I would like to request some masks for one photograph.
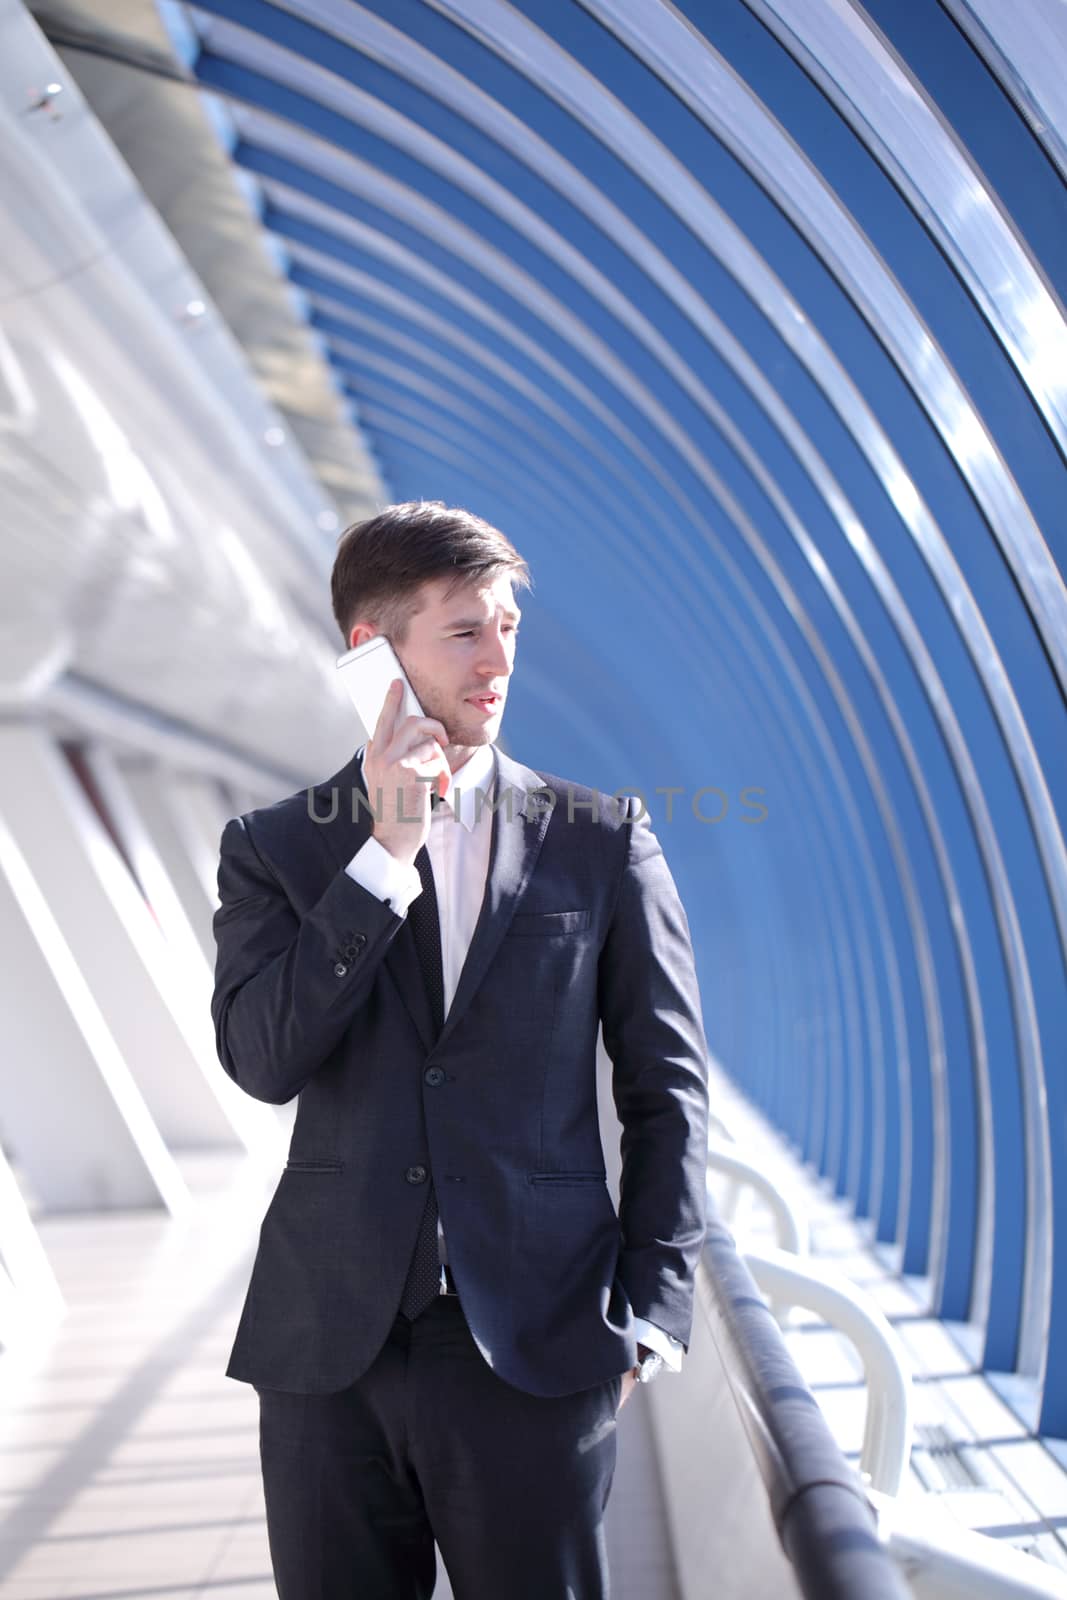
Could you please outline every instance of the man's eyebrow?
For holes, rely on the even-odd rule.
[[[484,625],[486,619],[482,617],[454,619],[444,625],[449,628],[476,627]],[[504,611],[504,619],[516,622],[521,621],[521,613],[516,611]]]

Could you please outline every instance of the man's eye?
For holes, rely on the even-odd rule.
[[[451,637],[461,638],[473,636],[473,630],[468,630],[456,634]],[[518,636],[520,629],[510,624],[506,630]]]

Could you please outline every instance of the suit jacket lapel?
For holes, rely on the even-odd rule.
[[[494,745],[496,781],[493,797],[489,861],[484,896],[465,962],[438,1044],[443,1043],[464,1013],[483,978],[533,872],[550,819],[550,807],[533,793],[544,788],[537,773],[508,757]],[[353,788],[367,795],[362,769],[363,745],[348,764],[313,792],[316,822],[336,864],[344,868],[371,833],[374,819],[368,805],[353,804]],[[430,1006],[412,930],[406,919],[386,953],[384,963],[429,1053],[435,1045]]]
[[[472,938],[440,1040],[442,1044],[462,1018],[483,978],[530,881],[550,820],[550,808],[533,793],[545,789],[537,773],[508,757],[495,746],[496,781],[493,797],[492,829],[485,892]]]

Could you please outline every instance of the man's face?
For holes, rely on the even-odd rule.
[[[503,573],[489,585],[460,587],[447,602],[444,598],[447,578],[430,579],[420,592],[421,609],[411,618],[405,643],[396,651],[425,715],[440,720],[447,731],[450,746],[474,747],[493,742],[499,731],[515,654],[519,614],[509,577]],[[496,696],[489,708],[471,703],[477,696]]]

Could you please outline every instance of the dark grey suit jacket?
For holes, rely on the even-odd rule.
[[[300,1095],[288,1162],[266,1214],[227,1375],[267,1388],[321,1394],[349,1386],[375,1359],[395,1318],[431,1176],[465,1315],[484,1356],[503,1379],[533,1395],[561,1395],[605,1381],[635,1361],[634,1316],[644,1317],[689,1343],[694,1274],[704,1232],[707,1105],[707,1050],[686,914],[648,817],[632,820],[638,806],[527,768],[494,749],[497,774],[488,877],[479,919],[443,1031],[436,1041],[411,927],[343,870],[374,826],[369,808],[353,805],[353,789],[363,795],[362,748],[326,783],[228,822],[222,836],[213,1017],[220,1060],[232,1079],[257,1099],[280,1104]],[[623,1134],[619,1215],[606,1186],[596,1107],[595,1044],[601,1020]]]

